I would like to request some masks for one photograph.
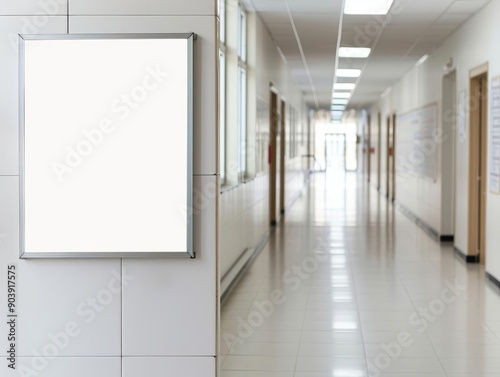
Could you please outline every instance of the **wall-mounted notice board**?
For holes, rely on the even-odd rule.
[[[396,167],[399,175],[404,176],[415,174],[435,180],[437,176],[438,151],[440,140],[438,129],[438,108],[436,103],[428,106],[415,110],[403,115],[398,116],[397,124],[396,157]]]
[[[21,178],[20,249],[22,258],[193,256],[191,207],[192,197],[193,48],[194,34],[113,34],[109,35],[20,35],[20,155]]]
[[[490,120],[489,124],[490,132],[489,140],[490,140],[489,152],[490,156],[489,167],[489,181],[490,191],[496,194],[500,194],[500,75],[491,80],[490,99],[489,101],[490,105]]]

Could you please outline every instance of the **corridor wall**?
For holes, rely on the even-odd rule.
[[[287,206],[302,192],[308,175],[307,159],[303,157],[307,150],[307,109],[302,94],[299,90],[275,44],[259,16],[250,12],[247,17],[249,24],[248,36],[249,50],[248,71],[249,75],[248,108],[248,132],[255,133],[249,136],[248,156],[252,164],[260,165],[262,169],[253,173],[236,184],[223,186],[220,201],[220,265],[221,277],[225,276],[235,264],[248,250],[252,251],[263,239],[270,229],[269,208],[269,175],[268,152],[270,121],[270,103],[271,83],[279,95],[279,101],[284,100],[286,104],[286,131],[287,139],[285,145],[285,202]],[[301,138],[297,145],[295,155],[291,156],[290,139],[292,137]],[[296,121],[295,135],[292,135],[290,109],[294,109]],[[235,166],[230,159],[225,166]],[[235,125],[227,122],[226,129]],[[226,106],[231,106],[229,101]]]
[[[393,85],[389,93],[373,106],[372,118],[377,110],[382,113],[382,119],[393,113],[401,115],[430,104],[437,104],[439,117],[438,126],[439,135],[435,138],[433,147],[428,151],[437,155],[438,172],[436,181],[413,174],[398,174],[396,186],[396,196],[397,200],[438,233],[442,235],[442,194],[455,195],[455,213],[454,228],[455,246],[466,254],[470,254],[468,247],[468,215],[469,121],[468,112],[458,107],[456,125],[460,120],[460,114],[465,114],[464,122],[467,132],[459,138],[455,129],[444,129],[441,115],[442,109],[443,77],[446,73],[443,69],[447,62],[453,59],[457,80],[457,97],[462,92],[469,93],[470,70],[487,63],[489,79],[500,75],[500,52],[497,47],[500,36],[500,28],[496,16],[500,11],[500,1],[493,0],[480,11],[469,19],[448,38],[443,45],[418,64],[399,81]],[[500,280],[500,253],[497,246],[500,241],[500,234],[495,229],[500,220],[500,196],[487,191],[487,203],[486,246],[487,251],[486,266],[487,273]],[[442,153],[445,143],[453,143],[455,150],[455,183],[452,191],[445,186],[442,179],[443,171],[454,168],[448,164],[443,164]]]

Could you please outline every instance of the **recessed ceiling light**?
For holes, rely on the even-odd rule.
[[[370,55],[371,51],[371,49],[370,48],[352,47],[341,47],[339,50],[339,57],[346,58],[366,58]]]
[[[332,105],[331,110],[336,111],[344,111],[346,107],[343,105]]]
[[[336,90],[351,90],[355,89],[355,83],[335,83],[334,88]]]
[[[334,92],[332,96],[332,98],[349,98],[351,97],[351,93],[349,92]]]
[[[357,78],[353,77],[341,77],[337,76],[337,83],[355,83],[357,82]]]
[[[357,69],[337,69],[337,77],[359,77],[361,74],[361,70]]]
[[[429,57],[428,54],[426,54],[420,58],[416,63],[415,65],[417,66],[423,63],[428,60]]]
[[[392,5],[394,0],[346,0],[344,12],[345,14],[356,15],[386,15],[389,11]]]
[[[332,100],[332,104],[335,105],[345,105],[350,101],[347,99],[343,99],[335,98]]]

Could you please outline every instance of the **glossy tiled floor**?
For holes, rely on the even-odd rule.
[[[454,255],[452,247],[439,245],[362,182],[356,174],[314,174],[309,191],[290,209],[285,219],[271,237],[268,244],[246,273],[222,308],[222,377],[445,377],[500,377],[500,293],[485,282],[483,267],[476,265],[466,265]]]

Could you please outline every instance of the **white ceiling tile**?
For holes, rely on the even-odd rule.
[[[447,13],[442,16],[441,16],[437,22],[437,24],[441,24],[454,25],[458,26],[459,25],[468,19],[471,16],[468,14],[451,14]]]
[[[447,11],[448,14],[459,13],[464,14],[471,15],[481,9],[487,2],[483,0],[458,0],[460,1],[455,1]]]

